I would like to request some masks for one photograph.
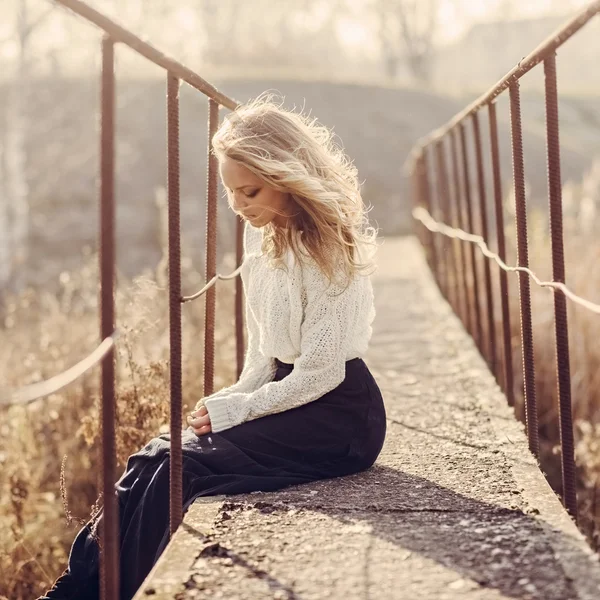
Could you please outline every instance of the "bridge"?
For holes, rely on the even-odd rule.
[[[294,599],[361,599],[452,600],[461,598],[566,600],[597,598],[600,591],[600,566],[538,467],[524,432],[476,346],[438,289],[416,239],[387,239],[380,251],[375,285],[377,318],[367,361],[383,390],[388,418],[387,440],[376,464],[370,471],[349,477],[288,488],[278,492],[200,499],[191,509],[135,600],[213,598],[252,600],[259,598]]]
[[[1,395],[1,404],[28,403],[56,392],[99,364],[102,372],[102,490],[105,501],[102,540],[102,598],[117,598],[119,544],[113,483],[116,479],[114,348],[119,343],[115,325],[114,284],[115,159],[114,150],[115,94],[114,45],[123,43],[165,70],[168,118],[169,291],[171,418],[170,544],[135,598],[377,598],[436,599],[471,598],[592,599],[600,597],[600,564],[577,527],[577,505],[566,305],[568,299],[600,314],[600,306],[579,296],[566,286],[563,252],[558,97],[555,55],[560,46],[600,12],[600,0],[592,2],[522,61],[496,85],[440,129],[417,143],[405,169],[412,179],[416,237],[384,240],[375,281],[378,316],[368,361],[385,395],[389,436],[376,466],[358,475],[266,493],[209,498],[197,501],[183,518],[181,488],[182,360],[181,305],[205,294],[204,394],[213,392],[216,289],[219,279],[236,278],[239,270],[223,276],[216,272],[217,165],[213,156],[208,161],[206,285],[194,295],[183,297],[180,274],[179,137],[179,85],[184,82],[208,97],[208,148],[222,109],[234,109],[238,104],[199,76],[79,0],[55,0],[106,32],[102,43],[100,236],[101,327],[99,347],[77,365],[52,379]],[[544,66],[553,274],[552,281],[542,281],[529,269],[526,203],[519,79],[542,62]],[[531,281],[553,290],[560,408],[562,495],[560,501],[540,471],[530,291]],[[496,98],[505,91],[509,93],[518,253],[516,266],[507,266],[498,147]],[[525,417],[525,427],[516,419],[507,285],[510,272],[518,272]],[[237,277],[234,323],[239,373],[243,358],[242,292]],[[484,170],[481,113],[487,111],[492,167],[491,178]],[[238,223],[235,251],[238,265],[241,261],[241,227]],[[496,238],[490,232],[489,206],[495,207]],[[493,315],[499,301],[502,317],[498,332]],[[492,267],[498,271],[499,294],[492,287]]]

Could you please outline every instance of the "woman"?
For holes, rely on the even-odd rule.
[[[190,426],[183,434],[183,478],[184,510],[199,496],[276,490],[286,486],[355,473],[371,467],[381,450],[387,429],[381,392],[362,359],[368,345],[374,313],[370,276],[376,233],[368,224],[355,169],[333,141],[331,132],[305,116],[282,109],[265,96],[240,108],[226,118],[212,141],[231,208],[246,221],[243,278],[246,293],[247,349],[244,368],[238,382],[201,400],[188,420]],[[169,435],[162,435],[129,458],[126,470],[116,486],[120,511],[121,600],[131,599],[168,542]],[[88,599],[98,596],[98,546],[89,524],[78,534],[71,551],[68,569],[44,598]]]

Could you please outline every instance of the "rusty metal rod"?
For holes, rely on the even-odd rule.
[[[436,167],[436,159],[433,147],[424,149],[424,154],[426,158],[426,182],[428,194],[427,195],[431,207],[430,212],[433,214],[440,215],[439,188],[439,179]],[[435,266],[437,273],[437,280],[440,291],[446,299],[448,294],[447,287],[447,277],[446,256],[444,250],[445,240],[438,237],[440,236],[432,236],[432,242],[435,246],[435,254],[437,258]]]
[[[462,195],[462,189],[460,176],[459,161],[458,138],[456,130],[449,133],[451,144],[452,167],[454,187],[454,195],[456,210],[457,228],[465,229]],[[463,289],[464,311],[462,317],[462,321],[467,331],[471,332],[471,306],[468,281],[467,278],[467,248],[465,244],[459,244],[461,266],[460,271]]]
[[[416,163],[414,174],[414,188],[415,192],[413,206],[424,206],[423,177],[422,172],[424,167],[423,166],[424,161],[422,155]],[[425,258],[435,278],[435,273],[431,259],[431,252],[429,244],[432,238],[425,228],[420,228],[421,236],[421,243],[425,252]]]
[[[549,56],[554,54],[556,50],[583,27],[595,16],[600,13],[600,0],[595,0],[589,4],[571,19],[544,40],[537,48],[524,58],[492,87],[450,120],[450,121],[421,140],[414,148],[409,159],[409,164],[419,156],[423,148],[439,140],[474,113],[491,102],[516,81]]]
[[[473,336],[480,351],[483,347],[482,338],[482,327],[481,312],[479,300],[479,280],[475,247],[471,245],[470,250],[472,281],[471,303],[474,310],[473,315],[474,319]],[[469,165],[469,160],[465,129],[464,125],[460,124],[458,128],[461,143],[463,174],[464,192],[468,229],[471,233],[475,233],[471,192],[471,185]]]
[[[100,271],[100,341],[111,335],[115,327],[114,293],[115,289],[115,100],[114,43],[108,36],[102,39],[100,150],[100,247],[99,253]],[[102,477],[100,489],[103,495],[103,509],[101,529],[101,559],[100,595],[103,600],[110,600],[119,596],[119,551],[118,508],[114,485],[116,480],[116,455],[115,422],[116,418],[114,349],[112,347],[102,360],[101,379],[102,400],[101,407],[102,439]]]
[[[437,184],[438,206],[444,222],[448,222],[450,218],[450,207],[448,175],[444,155],[443,140],[435,145],[436,162],[435,160],[437,177],[436,178]],[[445,236],[442,245],[444,257],[444,271],[445,269],[444,282],[448,301],[455,311],[458,309],[456,291],[456,272],[454,268],[453,257],[453,241]]]
[[[216,274],[217,223],[218,160],[213,151],[212,139],[218,129],[219,121],[219,104],[209,98],[208,105],[208,150],[206,218],[206,281],[210,281]],[[212,286],[206,293],[205,313],[204,362],[204,397],[213,393],[214,385],[215,341],[216,295],[216,287]]]
[[[447,191],[448,200],[447,204],[448,214],[447,216],[449,224],[454,227],[458,226],[456,211],[456,191],[454,181],[451,181],[450,174],[451,169],[449,169],[448,164],[447,146],[446,141],[451,142],[450,136],[447,136],[440,141],[443,180],[444,179]],[[464,300],[461,294],[460,275],[461,277],[460,253],[461,249],[459,240],[455,239],[451,239],[452,271],[453,277],[454,309],[458,316],[465,312]]]
[[[170,534],[173,535],[182,521],[183,513],[182,488],[182,357],[181,259],[180,204],[179,111],[179,96],[180,82],[177,76],[169,72],[167,76],[167,177],[168,199],[169,293],[170,364],[170,389],[171,393],[170,416],[170,442],[171,446],[170,467]]]
[[[237,377],[239,378],[243,369],[244,363],[245,346],[244,341],[244,319],[243,315],[244,301],[243,283],[239,276],[235,282],[235,325],[236,347],[236,363]],[[238,267],[242,264],[243,258],[243,246],[244,226],[243,221],[240,217],[236,215],[236,266]]]
[[[526,410],[526,422],[530,449],[534,456],[539,457],[538,422],[535,382],[535,371],[530,289],[530,282],[526,273],[519,272],[519,287],[521,326],[522,352],[524,375],[524,387]],[[511,130],[514,180],[517,236],[517,262],[520,267],[529,267],[528,248],[527,217],[523,149],[520,96],[520,86],[518,80],[510,86]]]
[[[423,173],[422,175],[424,161],[422,155],[417,162],[415,167],[413,181],[414,192],[413,199],[413,206],[425,206],[423,187]],[[425,228],[419,228],[421,239],[421,243],[425,253],[425,258],[435,278],[435,273],[431,258],[431,250],[429,244],[432,238],[430,232],[427,232]]]
[[[479,197],[479,209],[481,221],[481,235],[487,244],[489,241],[489,234],[487,208],[486,184],[479,118],[479,112],[472,115],[473,132],[475,144],[478,191]],[[486,355],[491,369],[495,375],[497,371],[496,358],[496,337],[494,315],[494,305],[492,292],[491,265],[489,260],[483,260],[486,298],[487,316],[487,336],[484,355]]]
[[[424,153],[421,158],[419,165],[419,201],[431,214],[431,191],[429,182],[428,161],[426,153]],[[427,256],[429,264],[435,279],[439,287],[440,283],[438,260],[434,236],[431,232],[427,231],[425,232]]]
[[[410,183],[411,187],[410,191],[413,209],[419,206],[421,201],[420,194],[420,173],[419,164],[417,161],[415,168],[412,172],[410,178]],[[425,228],[418,221],[413,221],[414,232],[418,239],[423,249],[426,250]],[[427,253],[425,250],[425,256],[428,261]]]
[[[572,416],[571,385],[567,309],[565,296],[557,291],[554,295],[555,326],[559,411],[559,426],[561,446],[561,463],[563,490],[563,501],[566,508],[575,520],[577,520],[577,497],[576,472]],[[558,101],[556,62],[555,55],[550,55],[544,62],[547,136],[547,154],[550,221],[552,252],[553,280],[565,284],[565,269],[563,235],[561,166],[560,155]]]
[[[228,97],[194,72],[177,61],[167,56],[151,45],[80,0],[53,0],[66,7],[110,34],[114,41],[123,43],[155,64],[162,67],[180,79],[228,109],[235,110],[239,103]]]
[[[495,101],[488,106],[492,166],[496,223],[496,229],[498,249],[498,255],[502,261],[506,262],[506,244],[505,239],[502,188],[496,107]],[[506,394],[509,406],[514,406],[515,399],[514,392],[514,382],[512,358],[510,309],[508,289],[508,273],[499,267],[502,316],[503,350],[504,394]]]

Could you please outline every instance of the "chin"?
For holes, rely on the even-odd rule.
[[[271,223],[272,219],[268,219],[257,217],[252,219],[247,219],[247,220],[252,226],[256,228],[260,228],[264,227],[270,223]]]

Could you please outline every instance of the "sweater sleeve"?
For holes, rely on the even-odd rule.
[[[234,384],[228,387],[222,389],[204,398],[201,402],[208,408],[207,401],[214,401],[229,397],[232,393],[249,393],[254,391],[273,378],[275,371],[275,364],[273,359],[265,357],[260,351],[260,336],[259,327],[255,317],[250,308],[246,304],[246,316],[247,348],[242,372],[238,381]]]
[[[304,318],[301,328],[300,355],[294,364],[294,370],[281,381],[266,383],[253,392],[231,392],[221,401],[207,399],[206,404],[214,433],[266,415],[282,412],[305,404],[315,400],[337,387],[345,379],[345,364],[349,346],[359,312],[362,288],[358,278],[354,279],[347,288],[342,289],[330,283],[314,264],[303,267],[303,285],[307,300]]]
[[[273,360],[264,356],[260,351],[260,335],[259,326],[255,316],[246,302],[245,312],[247,339],[247,345],[243,369],[237,382],[230,386],[222,389],[202,399],[199,404],[203,404],[208,400],[215,400],[224,398],[235,392],[248,393],[255,391],[274,376],[275,370],[275,365]],[[247,224],[244,233],[244,261],[259,252],[261,235],[259,231]]]

